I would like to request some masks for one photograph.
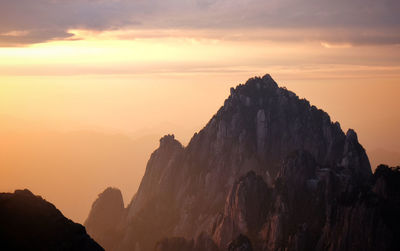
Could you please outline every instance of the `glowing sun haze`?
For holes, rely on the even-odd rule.
[[[112,0],[0,0],[0,132],[2,136],[0,160],[0,190],[5,191],[26,187],[50,200],[68,217],[81,223],[86,217],[91,203],[99,192],[107,186],[121,187],[126,204],[136,191],[151,151],[157,147],[157,139],[166,133],[175,133],[178,139],[186,144],[194,132],[200,130],[223,103],[229,92],[229,88],[245,81],[250,77],[270,73],[280,86],[285,86],[324,110],[341,123],[343,129],[355,128],[374,165],[385,160],[389,164],[400,164],[400,118],[398,98],[400,91],[400,2],[396,0],[340,0],[336,1],[320,0],[163,0]]]

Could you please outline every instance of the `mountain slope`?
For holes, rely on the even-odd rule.
[[[157,250],[169,250],[171,246],[182,245],[182,250],[188,247],[207,245],[210,251],[215,247],[222,250],[244,246],[257,250],[276,250],[280,249],[299,250],[324,249],[339,250],[340,245],[334,244],[332,219],[345,209],[346,201],[356,201],[359,195],[370,189],[372,176],[370,164],[364,149],[358,142],[357,135],[351,128],[345,135],[338,122],[333,123],[328,115],[284,88],[280,88],[270,76],[266,75],[262,78],[253,78],[231,90],[231,94],[219,110],[202,130],[194,135],[187,147],[183,147],[171,134],[160,139],[160,146],[151,156],[138,191],[125,211],[125,216],[116,225],[122,234],[114,236],[115,250],[153,250],[157,243]]]
[[[0,193],[0,249],[3,250],[82,250],[103,250],[86,232],[84,227],[64,217],[61,212],[52,205],[38,196],[33,195],[29,190],[16,190],[15,193]]]

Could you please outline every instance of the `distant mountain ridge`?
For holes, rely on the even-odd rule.
[[[351,129],[344,133],[337,122],[333,123],[327,113],[313,106],[305,99],[300,99],[292,92],[279,87],[269,75],[253,78],[231,90],[230,96],[202,130],[194,135],[187,147],[183,147],[171,134],[160,139],[160,146],[151,156],[138,191],[122,214],[120,220],[103,228],[92,227],[103,221],[102,217],[95,217],[95,209],[90,214],[87,226],[93,236],[108,233],[108,239],[96,239],[100,244],[107,242],[110,250],[124,251],[131,250],[302,250],[393,250],[399,245],[394,239],[399,230],[390,225],[382,212],[388,210],[400,209],[398,191],[393,190],[393,179],[398,179],[398,170],[383,166],[379,170],[386,174],[384,179],[379,172],[372,176],[370,163],[364,149],[359,143],[356,132]],[[101,194],[95,203],[104,205],[110,200]],[[399,221],[395,214],[391,214],[394,222]],[[363,228],[362,222],[368,222]],[[392,206],[388,209],[386,202]]]
[[[92,200],[104,183],[111,184],[120,184],[120,188],[128,192],[123,195],[131,197],[139,185],[144,172],[144,168],[152,150],[158,145],[159,136],[149,135],[133,138],[123,134],[113,134],[105,132],[85,131],[72,131],[68,132],[54,131],[47,131],[43,128],[32,131],[5,131],[0,124],[0,167],[0,191],[13,191],[21,187],[27,187],[48,199],[53,203],[69,218],[77,222],[83,223],[89,212]],[[31,125],[28,120],[27,126]]]

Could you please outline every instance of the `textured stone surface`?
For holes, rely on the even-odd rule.
[[[160,146],[151,156],[139,190],[127,208],[123,226],[122,237],[114,239],[118,246],[114,250],[152,250],[157,246],[158,250],[168,250],[172,247],[192,248],[203,246],[203,250],[225,250],[241,234],[249,240],[253,250],[341,250],[368,249],[366,243],[371,243],[375,247],[390,248],[395,245],[392,238],[397,230],[386,221],[382,212],[389,209],[381,203],[398,206],[392,194],[393,188],[387,189],[386,180],[372,175],[369,161],[364,149],[358,142],[357,134],[351,129],[345,134],[341,129],[339,123],[331,121],[329,115],[284,88],[280,88],[270,76],[266,75],[262,78],[253,78],[231,90],[230,95],[224,104],[201,131],[195,134],[188,145],[184,147],[170,134],[160,140]],[[371,242],[358,243],[364,238],[370,238]],[[360,226],[363,221],[369,222],[364,229]]]
[[[220,247],[224,247],[235,238],[242,233],[255,238],[261,228],[263,223],[267,217],[266,213],[269,206],[272,202],[271,190],[263,180],[261,176],[257,176],[253,171],[251,171],[235,182],[227,198],[224,211],[223,217],[221,221],[217,223],[217,227],[214,232],[214,240]]]

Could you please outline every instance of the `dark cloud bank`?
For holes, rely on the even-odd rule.
[[[52,40],[71,39],[73,35],[67,32],[71,29],[87,29],[99,31],[128,28],[145,29],[250,29],[307,29],[323,31],[316,35],[311,32],[296,36],[289,39],[318,39],[336,42],[347,42],[359,44],[400,44],[400,1],[394,0],[278,0],[126,0],[0,0],[0,46],[20,46]],[[329,31],[336,32],[341,31],[337,37]]]

